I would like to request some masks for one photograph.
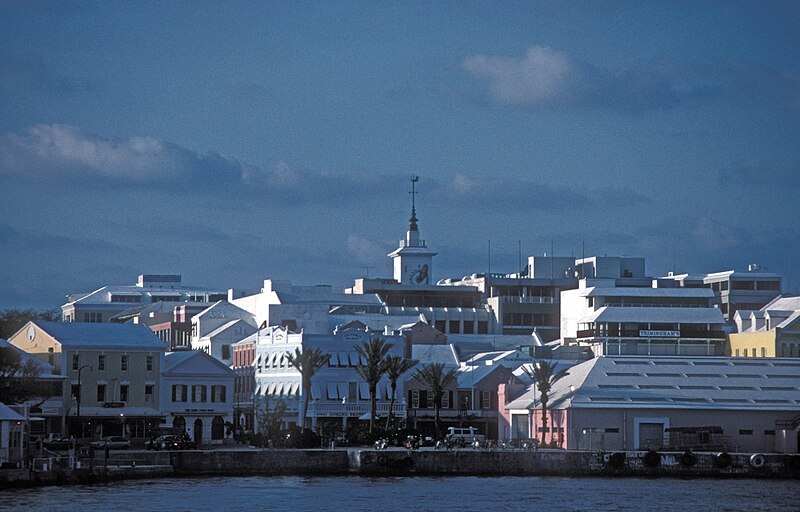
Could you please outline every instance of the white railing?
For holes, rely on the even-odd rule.
[[[336,403],[314,402],[310,403],[308,414],[311,416],[350,417],[358,417],[371,412],[370,401],[364,401],[355,403]],[[396,402],[392,410],[392,415],[396,416],[406,416],[406,406],[402,403]],[[385,403],[378,403],[376,408],[377,410],[377,415],[385,417],[389,411],[389,404]]]
[[[502,302],[510,304],[552,304],[555,302],[553,297],[543,296],[527,296],[523,297],[519,296],[502,296]]]

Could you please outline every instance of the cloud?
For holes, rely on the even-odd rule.
[[[360,263],[368,263],[375,264],[376,261],[383,260],[388,252],[386,245],[367,238],[355,233],[351,233],[347,235],[345,244],[348,252]]]
[[[548,47],[531,46],[522,57],[474,55],[466,57],[462,63],[463,69],[476,78],[485,82],[490,96],[499,103],[518,106],[603,108],[631,115],[639,115],[647,111],[665,110],[712,99],[723,98],[733,101],[743,98],[774,103],[800,113],[800,74],[777,70],[753,62],[738,60],[698,63],[669,60],[647,60],[616,69],[602,68]]]

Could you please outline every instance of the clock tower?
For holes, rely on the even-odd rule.
[[[420,239],[415,208],[416,184],[419,180],[419,176],[411,175],[412,192],[412,205],[409,229],[404,240],[400,240],[399,247],[388,255],[394,260],[394,278],[399,284],[415,286],[432,285],[432,259],[437,253],[428,248],[425,240]]]

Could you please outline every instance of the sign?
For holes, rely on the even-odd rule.
[[[122,402],[105,402],[103,407],[110,408],[123,408],[126,404]]]
[[[681,334],[680,331],[668,330],[639,330],[639,337],[680,337]]]

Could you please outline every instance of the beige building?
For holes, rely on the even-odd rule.
[[[800,357],[800,297],[786,297],[782,296],[773,300],[762,308],[756,311],[746,310],[740,310],[736,312],[734,319],[738,332],[730,335],[727,348],[727,354],[736,357]]]
[[[66,376],[69,382],[64,388],[62,400],[63,410],[62,432],[77,437],[95,438],[110,435],[123,435],[134,440],[147,438],[160,422],[158,385],[164,344],[144,325],[46,322],[37,320],[29,322],[7,341],[13,345],[53,366],[55,374]]]

